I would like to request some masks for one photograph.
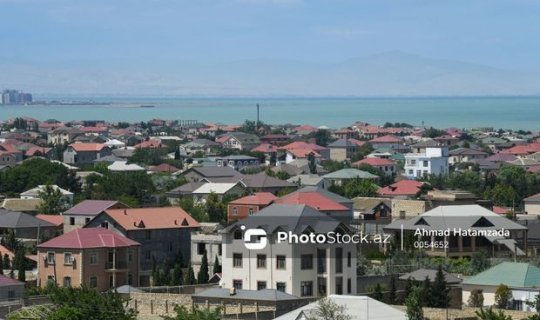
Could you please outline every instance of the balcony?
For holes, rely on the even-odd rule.
[[[105,263],[105,270],[108,271],[118,271],[127,270],[128,268],[127,262],[125,261],[117,261],[114,263],[110,261]]]

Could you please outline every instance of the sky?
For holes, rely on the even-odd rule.
[[[0,77],[0,85],[9,85],[9,80],[2,70],[16,78],[21,71],[40,70],[31,74],[43,75],[48,70],[84,70],[86,78],[93,72],[115,72],[117,76],[148,72],[156,73],[165,72],[175,65],[206,66],[244,60],[271,59],[309,63],[330,64],[381,53],[398,51],[435,59],[452,60],[535,74],[540,73],[540,1],[529,0],[255,0],[0,0]],[[29,81],[29,76],[13,84]],[[60,75],[54,75],[50,80],[59,79]]]

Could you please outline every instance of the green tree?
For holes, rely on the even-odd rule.
[[[221,308],[211,309],[207,309],[197,308],[190,310],[183,305],[179,305],[175,307],[176,316],[160,316],[165,320],[219,320],[223,319],[222,311]]]
[[[423,307],[421,289],[417,287],[413,287],[412,291],[407,297],[405,302],[406,306],[406,312],[408,320],[424,320]]]
[[[388,297],[388,303],[391,304],[395,304],[397,300],[397,293],[396,280],[396,276],[394,275],[392,275],[390,279],[390,285]]]
[[[378,300],[378,301],[382,301],[384,297],[382,290],[382,287],[380,283],[377,283],[373,290],[372,294],[371,295],[372,298]]]
[[[4,260],[3,262],[1,251],[0,254],[0,275],[3,275],[4,273]]]
[[[432,306],[432,301],[431,303],[432,297],[431,298],[432,293],[432,289],[431,282],[428,276],[427,275],[422,284],[421,292],[423,304],[428,307]]]
[[[475,312],[475,313],[480,320],[512,320],[512,317],[503,313],[500,309],[498,312],[492,311],[494,310],[490,307],[486,309],[483,308]]]
[[[317,168],[315,160],[315,157],[313,153],[309,153],[307,158],[308,162],[308,164],[309,170],[311,174],[316,174],[317,172]]]
[[[221,273],[222,272],[222,268],[218,258],[216,254],[215,259],[213,267],[213,274]]]
[[[343,195],[346,197],[351,199],[357,197],[373,197],[377,196],[378,186],[374,184],[370,179],[364,179],[357,178],[347,181],[343,186]]]
[[[3,260],[3,265],[4,269],[10,269],[11,267],[10,259],[7,253],[5,255],[4,253]]]
[[[23,247],[19,247],[16,252],[15,261],[14,263],[17,267],[18,273],[18,277],[17,277],[19,281],[24,282],[26,281],[26,270],[25,251]]]
[[[442,268],[442,265],[439,265],[434,281],[432,289],[432,303],[433,307],[444,308],[448,307],[449,299],[449,291]]]
[[[182,268],[180,264],[176,264],[173,269],[172,279],[171,284],[174,285],[181,285],[184,283],[183,274]]]
[[[188,272],[186,276],[185,282],[184,280],[185,285],[192,285],[197,284],[197,280],[195,277],[194,271],[191,265],[189,265]]]
[[[511,185],[496,183],[495,187],[487,189],[484,195],[486,199],[492,200],[494,204],[502,206],[514,206],[519,203],[519,196],[518,194]]]
[[[202,257],[201,264],[198,274],[197,279],[199,284],[207,284],[209,280],[209,268],[207,255],[207,251],[205,250]]]
[[[322,320],[320,319],[329,320],[351,320],[352,316],[347,313],[345,306],[336,303],[330,299],[325,297],[326,298],[319,299],[313,313],[306,320]]]
[[[490,266],[490,262],[485,252],[480,251],[475,253],[474,253],[471,258],[471,263],[472,273],[475,274],[483,271],[489,268]]]
[[[56,188],[49,184],[46,184],[44,189],[38,192],[39,198],[42,200],[38,208],[39,212],[45,214],[53,214],[55,215],[60,213],[64,208],[62,201],[62,193],[59,188]]]
[[[480,289],[473,289],[470,294],[468,301],[469,308],[470,307],[483,307],[484,299],[483,295],[483,291]]]
[[[206,200],[206,208],[208,217],[211,222],[220,222],[225,220],[226,219],[225,210],[223,203],[219,200],[219,198],[217,194],[213,192],[211,192],[208,196]]]
[[[505,309],[509,307],[509,303],[512,297],[512,293],[510,289],[507,285],[501,284],[497,287],[495,294],[495,302],[497,306],[501,309]]]

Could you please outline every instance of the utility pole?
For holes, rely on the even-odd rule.
[[[257,118],[256,127],[258,130],[260,122],[260,116],[259,118],[260,112],[259,110],[260,108],[259,104],[256,105],[257,111]]]

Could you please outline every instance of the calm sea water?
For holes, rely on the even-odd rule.
[[[273,124],[284,123],[307,124],[318,126],[324,125],[334,128],[344,127],[356,121],[363,121],[375,124],[382,124],[387,121],[394,122],[405,122],[415,125],[424,124],[428,126],[469,128],[479,126],[491,126],[497,128],[540,130],[540,97],[482,97],[480,98],[160,98],[156,99],[142,98],[95,98],[94,101],[111,101],[111,105],[95,106],[57,106],[53,105],[41,106],[0,106],[0,121],[19,116],[28,116],[43,120],[54,118],[62,121],[73,120],[142,121],[157,118],[240,124],[246,119],[256,120],[256,110],[255,106],[258,102],[261,107],[261,121]],[[139,105],[155,105],[155,108],[140,108]]]

